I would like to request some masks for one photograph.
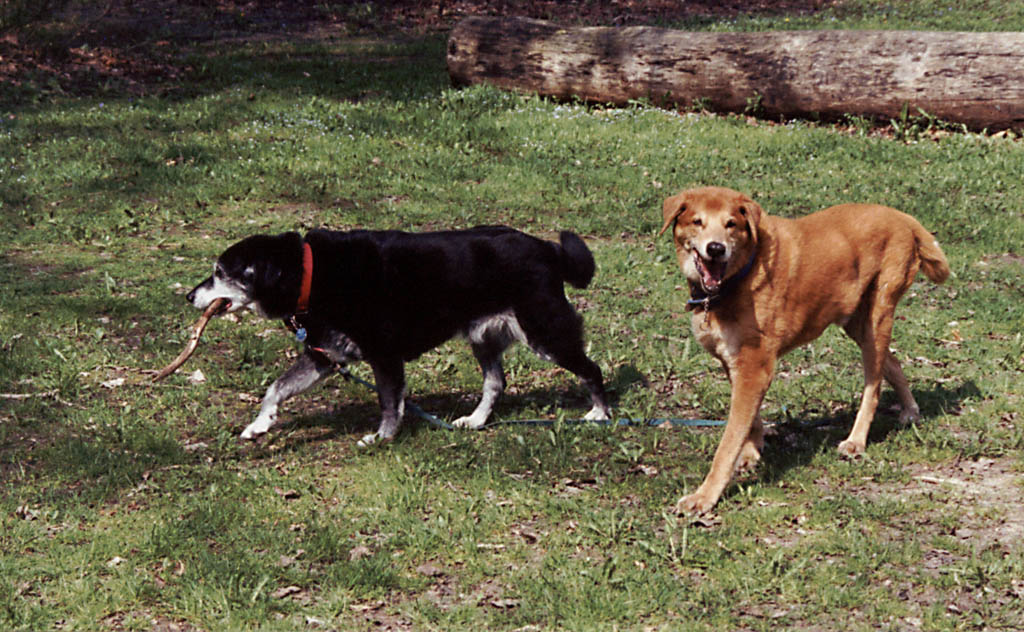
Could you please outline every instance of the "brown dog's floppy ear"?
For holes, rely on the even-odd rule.
[[[740,211],[745,217],[747,222],[747,228],[752,240],[756,243],[758,240],[758,229],[764,211],[760,205],[748,197],[745,197],[741,204]]]
[[[672,225],[680,214],[686,210],[686,193],[682,192],[665,200],[663,204],[663,211],[664,223],[658,234],[659,237]]]

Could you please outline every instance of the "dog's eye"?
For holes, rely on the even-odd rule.
[[[725,227],[728,228],[733,228],[736,226],[736,222],[734,220],[730,219],[726,222]]]
[[[700,218],[695,218],[693,221],[693,225],[698,226],[702,226],[703,224],[702,219]]]
[[[738,207],[738,212],[745,217],[747,214],[747,209],[743,206]]]

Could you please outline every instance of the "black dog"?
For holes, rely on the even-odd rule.
[[[218,297],[229,300],[225,312],[249,307],[266,318],[283,318],[307,347],[299,360],[268,389],[256,419],[241,433],[246,440],[264,433],[275,423],[279,403],[315,384],[332,370],[334,364],[365,359],[373,369],[383,416],[378,431],[361,439],[361,446],[396,436],[404,410],[404,364],[458,334],[468,338],[484,375],[483,397],[473,413],[454,424],[477,429],[485,424],[505,384],[500,355],[515,339],[524,342],[541,355],[579,376],[590,391],[593,405],[586,419],[610,418],[600,368],[584,354],[581,319],[565,297],[563,283],[586,288],[596,271],[593,256],[581,238],[570,232],[560,233],[560,246],[505,227],[480,227],[468,230],[416,234],[397,231],[311,231],[304,240],[298,233],[250,236],[227,249],[216,261],[214,275],[199,284],[186,298],[202,310]]]

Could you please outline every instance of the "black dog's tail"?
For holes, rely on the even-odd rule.
[[[562,276],[565,280],[573,286],[581,289],[587,287],[595,274],[595,261],[591,252],[583,240],[577,235],[568,231],[560,232]]]

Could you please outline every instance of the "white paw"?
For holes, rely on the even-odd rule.
[[[241,432],[240,438],[244,440],[252,440],[265,433],[267,431],[254,430],[250,427],[248,427]]]
[[[473,415],[458,418],[452,422],[452,425],[459,428],[476,429],[480,429],[486,424],[487,418],[485,417],[477,417]]]
[[[266,420],[259,417],[257,419],[244,429],[240,436],[241,439],[248,440],[254,439],[261,435],[265,434],[274,423],[273,419]]]
[[[359,448],[367,448],[374,445],[383,444],[387,443],[392,438],[383,436],[379,432],[366,435],[356,443]]]
[[[589,421],[606,420],[610,419],[609,411],[596,406],[594,406],[582,419]]]

